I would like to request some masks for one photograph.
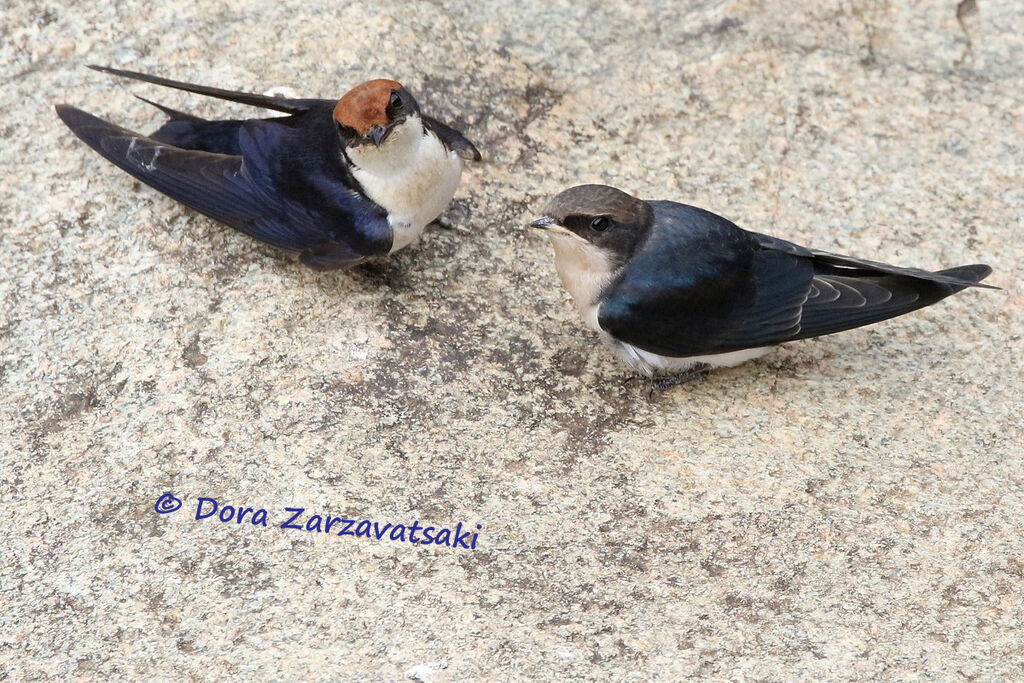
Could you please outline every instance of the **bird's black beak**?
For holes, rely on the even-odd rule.
[[[549,216],[544,216],[530,223],[530,227],[540,229],[548,229],[557,224],[556,223],[555,219]]]
[[[369,131],[368,136],[377,148],[379,148],[390,131],[390,129],[380,126],[375,126]]]

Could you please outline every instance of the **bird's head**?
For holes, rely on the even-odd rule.
[[[643,239],[654,220],[653,211],[648,203],[613,187],[601,185],[582,185],[565,190],[552,199],[545,208],[543,216],[529,225],[545,231],[558,248],[559,243],[589,252],[604,259],[615,267],[623,266]]]
[[[398,82],[386,79],[377,79],[360,84],[352,89],[339,100],[333,111],[333,117],[345,146],[352,147],[372,145],[378,148],[385,144],[392,132],[413,116],[418,117],[420,113],[419,106],[411,94]]]

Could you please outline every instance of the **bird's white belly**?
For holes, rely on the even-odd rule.
[[[681,372],[702,364],[714,367],[731,367],[761,356],[768,352],[771,347],[763,347],[709,355],[686,357],[669,357],[646,351],[635,346],[615,339],[610,335],[602,331],[602,338],[612,351],[614,355],[634,370],[647,376],[652,376],[660,372]]]
[[[393,234],[392,253],[417,240],[427,225],[441,214],[453,197],[461,178],[462,160],[454,151],[447,150],[437,136],[432,133],[405,129],[395,131],[380,150],[354,150],[350,153],[353,163],[353,174],[369,197],[387,211]]]

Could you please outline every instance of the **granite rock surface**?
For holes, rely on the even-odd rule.
[[[0,14],[0,635],[0,678],[367,680],[789,678],[1019,678],[1024,675],[1024,309],[1019,278],[1024,252],[1024,10],[1019,3],[979,0],[973,13],[951,1],[770,3],[751,0],[513,3],[492,0],[411,2],[66,3],[14,0]],[[456,123],[484,152],[486,162],[471,166],[441,228],[390,260],[351,272],[318,274],[143,187],[84,147],[55,117],[53,104],[66,101],[137,130],[152,130],[161,119],[133,93],[207,116],[252,113],[243,107],[117,80],[83,68],[93,62],[226,87],[336,97],[358,81],[385,76],[403,81],[427,110]],[[523,227],[555,192],[578,182],[605,182],[640,195],[702,205],[749,228],[825,249],[923,267],[989,262],[1000,291],[970,291],[895,321],[781,348],[763,359],[649,396],[583,326],[557,279],[548,242]],[[480,529],[472,550],[280,528],[290,506],[323,517]],[[268,526],[194,518],[199,498],[267,511]],[[177,513],[157,514],[153,504],[167,491],[184,501]]]

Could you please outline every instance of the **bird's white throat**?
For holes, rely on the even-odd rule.
[[[412,115],[392,130],[380,148],[368,144],[346,150],[353,165],[353,174],[369,197],[388,212],[388,219],[393,231],[392,253],[417,240],[426,225],[439,216],[451,200],[461,177],[462,161],[454,151],[449,151],[434,133],[425,129],[420,116]]]
[[[573,298],[580,313],[587,325],[596,331],[600,331],[597,319],[597,299],[602,289],[611,281],[615,274],[615,267],[610,258],[599,248],[573,235],[560,232],[548,232],[554,250],[556,270],[564,286]]]

